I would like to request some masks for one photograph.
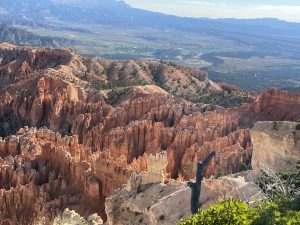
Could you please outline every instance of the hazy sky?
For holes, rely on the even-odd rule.
[[[250,0],[246,1],[242,0],[124,0],[133,7],[139,8],[181,16],[198,17],[221,18],[275,18],[284,19],[284,20],[300,22],[300,0]]]

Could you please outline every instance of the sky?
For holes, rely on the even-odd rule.
[[[300,0],[251,0],[247,1],[241,0],[123,0],[133,7],[138,8],[175,15],[200,18],[198,17],[219,18],[276,18],[289,21],[300,22]]]

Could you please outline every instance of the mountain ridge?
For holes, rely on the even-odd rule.
[[[47,69],[52,64],[49,60],[62,63],[55,66],[56,70],[51,72],[56,76],[83,88],[88,90],[113,91],[125,89],[129,87],[149,85],[156,85],[175,96],[184,98],[198,103],[215,104],[219,103],[227,107],[232,107],[254,101],[256,94],[228,85],[215,83],[208,79],[208,74],[196,68],[181,66],[172,63],[140,60],[118,61],[99,60],[80,56],[66,49],[54,49],[25,47],[19,47],[3,43],[2,42],[0,54],[4,55],[15,55],[14,60],[16,60],[15,64],[23,67],[25,76],[29,73],[31,73],[38,69]],[[4,69],[7,65],[12,77],[10,81],[3,81],[1,86],[10,84],[6,82],[13,82],[18,79],[14,73],[14,69],[9,69],[11,66],[9,62],[10,58],[3,57],[2,65]],[[32,61],[31,56],[37,54],[45,55],[45,62],[42,68],[34,66],[38,62]]]
[[[94,7],[88,7],[88,4],[79,3],[75,4],[65,2],[41,1],[23,1],[19,0],[12,2],[6,0],[1,2],[3,10],[0,14],[0,20],[9,26],[16,25],[27,32],[52,38],[54,31],[56,37],[70,40],[72,47],[82,54],[99,57],[104,59],[125,60],[135,59],[158,60],[164,60],[174,62],[179,65],[186,65],[200,68],[210,73],[210,77],[215,81],[231,83],[248,90],[260,92],[269,87],[289,88],[297,88],[299,80],[298,72],[300,68],[299,48],[300,44],[300,24],[272,19],[250,19],[246,20],[228,19],[205,19],[179,17],[133,8],[122,2],[110,0],[99,2],[92,1]],[[215,55],[212,57],[203,57],[211,54]],[[216,66],[215,61],[219,62]]]

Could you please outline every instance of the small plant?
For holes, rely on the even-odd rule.
[[[194,166],[195,167],[193,162],[191,161],[192,162],[187,162],[185,166],[183,168],[183,176],[189,178],[191,178],[193,174],[194,170]]]
[[[232,198],[226,201],[220,201],[219,203],[212,206],[206,210],[203,210],[186,220],[187,221],[181,220],[178,225],[236,225],[240,225],[245,224],[243,225],[251,224],[253,215],[249,211],[249,206],[245,203],[241,201],[234,201]]]
[[[273,124],[273,129],[275,130],[279,130],[279,126],[277,121],[274,121]]]
[[[225,176],[225,174],[224,170],[220,167],[218,167],[216,173],[215,177],[218,179],[219,178]]]

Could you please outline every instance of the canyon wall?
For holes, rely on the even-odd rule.
[[[62,212],[66,208],[74,209],[84,217],[97,212],[105,221],[104,200],[125,183],[133,172],[153,170],[153,156],[164,152],[166,160],[163,177],[167,180],[171,178],[182,180],[194,179],[196,163],[204,159],[211,151],[216,150],[216,156],[205,172],[205,177],[226,175],[248,169],[252,153],[252,147],[250,129],[257,120],[297,120],[300,112],[300,95],[271,89],[259,96],[255,102],[239,107],[230,109],[204,104],[195,104],[166,92],[171,87],[170,82],[176,77],[184,84],[194,83],[190,88],[199,88],[209,81],[211,91],[218,91],[221,86],[208,80],[206,74],[194,69],[178,68],[167,65],[160,65],[155,62],[132,61],[128,62],[111,62],[84,58],[66,50],[56,50],[14,46],[1,43],[0,80],[0,137],[0,164],[1,170],[0,203],[1,221],[16,223],[32,224],[34,219],[45,212],[49,221]],[[157,86],[158,69],[163,69],[162,82],[169,87],[164,90]],[[103,89],[94,88],[95,81],[108,85]],[[140,81],[135,83],[125,83],[128,79]],[[143,79],[152,85],[142,84]],[[120,86],[119,82],[124,83],[126,87]],[[137,65],[144,70],[137,69]],[[180,91],[185,87],[178,87]]]

